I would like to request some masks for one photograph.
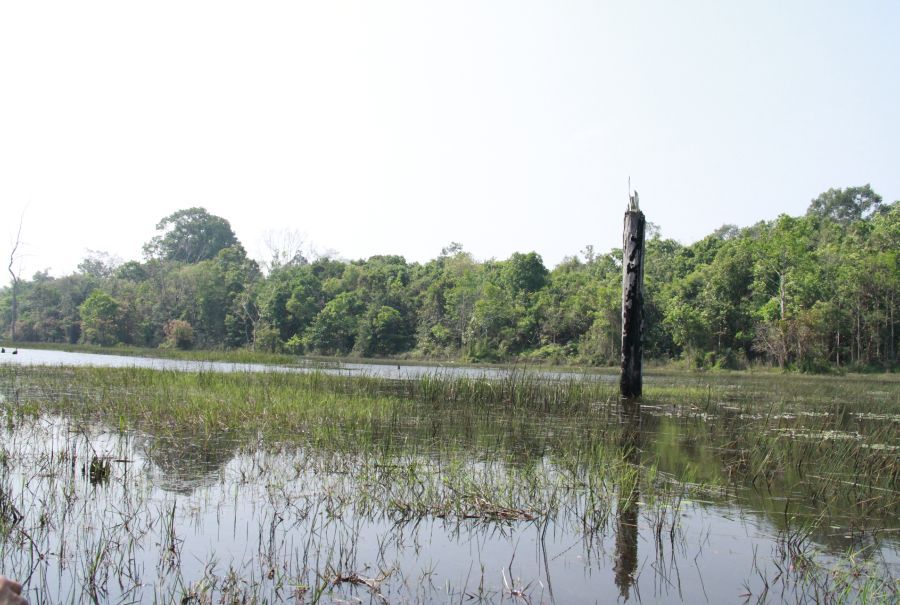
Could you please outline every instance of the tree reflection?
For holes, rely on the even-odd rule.
[[[160,472],[159,487],[167,491],[182,494],[189,494],[197,488],[214,482],[221,468],[233,458],[236,452],[237,445],[232,437],[223,435],[214,435],[203,437],[181,434],[145,435],[134,440],[136,447]]]

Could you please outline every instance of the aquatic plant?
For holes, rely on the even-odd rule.
[[[898,382],[810,377],[658,375],[646,383],[643,409],[622,410],[613,383],[577,375],[551,378],[517,369],[498,380],[440,374],[405,380],[325,374],[175,372],[128,368],[64,368],[0,366],[0,426],[0,557],[5,569],[22,577],[35,600],[136,602],[324,601],[351,598],[426,601],[533,599],[578,600],[577,586],[595,587],[597,573],[614,566],[607,579],[623,593],[660,583],[676,586],[674,563],[696,560],[714,566],[703,545],[719,539],[701,527],[734,519],[764,528],[745,589],[736,578],[730,592],[713,599],[771,598],[773,587],[795,599],[891,601],[898,593],[884,554],[896,553]],[[440,557],[443,552],[464,552],[477,561],[470,570]],[[703,598],[682,586],[671,600]],[[551,581],[583,567],[582,580]],[[538,552],[527,558],[519,541]]]

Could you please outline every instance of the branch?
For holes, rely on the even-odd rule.
[[[15,242],[10,253],[8,269],[14,284],[18,284],[18,275],[12,270],[16,259],[16,253],[21,242],[21,234],[24,218],[24,210],[21,216],[15,241]]]

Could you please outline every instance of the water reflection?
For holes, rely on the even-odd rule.
[[[152,464],[156,484],[163,490],[188,496],[199,487],[211,485],[217,481],[223,467],[236,455],[238,444],[235,439],[226,433],[210,434],[203,436],[181,433],[159,434],[154,435],[143,433],[136,436],[134,440],[136,452]]]
[[[390,414],[347,419],[325,415],[278,442],[236,428],[209,427],[195,435],[173,426],[145,429],[139,420],[118,419],[106,427],[76,418],[16,415],[19,400],[11,389],[0,423],[0,490],[23,515],[6,534],[0,526],[0,567],[23,577],[34,568],[56,592],[33,593],[34,601],[79,601],[81,586],[98,587],[105,579],[87,577],[94,556],[103,562],[109,593],[95,593],[110,602],[233,602],[225,593],[238,587],[259,602],[288,600],[286,586],[306,587],[326,601],[378,598],[351,578],[381,579],[378,590],[392,602],[457,602],[468,601],[595,602],[600,594],[656,602],[734,602],[745,588],[756,598],[805,551],[822,560],[862,547],[880,569],[897,570],[896,499],[884,496],[884,484],[857,491],[866,499],[821,500],[824,470],[813,467],[844,442],[780,437],[782,429],[805,435],[858,428],[862,422],[885,422],[884,417],[832,420],[832,407],[755,418],[750,408],[716,411],[715,406],[599,402],[574,410],[522,408],[504,403],[473,405],[453,401],[409,404]],[[842,483],[863,462],[891,463],[890,452],[848,448],[848,460],[835,459],[828,471]],[[28,558],[23,528],[48,558]],[[93,474],[93,459],[113,461],[102,481]],[[815,530],[796,523],[795,516],[816,521]],[[886,537],[856,530],[862,526],[886,532]],[[23,403],[35,397],[26,388]]]
[[[640,497],[639,491],[641,460],[641,421],[640,404],[633,400],[625,400],[621,412],[621,420],[623,427],[619,444],[623,461],[635,472],[633,481],[630,486],[620,486],[617,502],[614,573],[615,583],[622,598],[627,601],[634,583],[638,559],[638,504]]]
[[[369,597],[365,585],[327,583],[336,578],[383,578],[378,590],[391,602],[504,601],[594,602],[599,594],[617,594],[626,602],[653,591],[653,602],[731,602],[761,553],[761,566],[779,528],[730,504],[686,505],[678,512],[678,536],[672,544],[672,563],[696,564],[702,582],[684,585],[652,557],[664,548],[644,518],[673,512],[639,486],[652,445],[637,407],[612,412],[617,420],[601,428],[613,437],[597,468],[614,468],[615,494],[594,493],[615,503],[614,513],[585,541],[581,519],[587,494],[564,496],[555,512],[533,519],[465,518],[448,510],[439,514],[407,514],[398,509],[400,499],[423,496],[448,484],[480,493],[483,482],[508,488],[511,506],[530,492],[524,480],[533,472],[554,473],[563,469],[549,460],[560,443],[540,445],[540,421],[515,425],[516,430],[529,434],[525,447],[494,441],[496,449],[509,453],[504,462],[462,460],[460,470],[408,449],[417,439],[414,426],[398,427],[389,441],[386,430],[377,431],[388,444],[384,456],[371,463],[349,450],[304,446],[269,448],[252,441],[129,433],[61,418],[21,422],[14,431],[2,431],[7,462],[0,475],[11,500],[25,518],[15,523],[35,540],[41,553],[57,553],[35,561],[15,541],[22,533],[0,534],[5,570],[26,574],[34,567],[44,583],[34,601],[76,601],[94,596],[109,602],[231,602],[228,591],[239,589],[259,602],[288,600],[284,586],[308,586],[327,591],[332,602]],[[132,460],[133,472],[113,463],[109,480],[93,485],[84,472],[70,472],[72,460],[86,461],[95,457]],[[466,425],[486,433],[490,428],[508,434],[509,420],[491,425],[487,418]],[[99,557],[105,577],[90,577],[89,557]],[[411,491],[394,491],[390,484],[412,474]],[[506,473],[514,478],[508,485],[492,476]],[[751,588],[758,595],[763,580],[752,580]],[[469,443],[474,450],[483,447],[476,436]],[[639,536],[649,547],[639,554]]]

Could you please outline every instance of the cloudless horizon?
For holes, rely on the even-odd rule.
[[[619,246],[630,177],[646,216],[668,237],[690,244],[726,223],[742,226],[804,212],[812,199],[827,190],[868,184],[888,202],[900,199],[900,4],[889,2],[573,2],[177,2],[146,3],[97,2],[4,3],[0,8],[0,286],[10,283],[6,265],[23,211],[22,253],[16,266],[24,279],[43,269],[58,277],[72,272],[91,249],[129,260],[138,259],[161,217],[195,205],[227,219],[252,258],[267,260],[266,233],[290,231],[302,234],[308,247],[349,259],[394,253],[424,263],[454,241],[481,260],[536,250],[550,268],[591,244],[600,252]]]

